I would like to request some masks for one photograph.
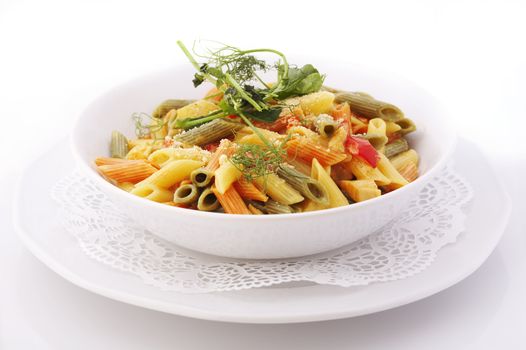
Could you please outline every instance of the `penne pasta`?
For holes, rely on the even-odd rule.
[[[224,194],[231,186],[235,182],[242,177],[242,172],[231,162],[225,156],[225,160],[214,173],[215,181],[215,187],[219,193]]]
[[[167,189],[160,187],[155,184],[151,183],[146,183],[144,184],[140,184],[136,185],[134,189],[129,192],[133,194],[156,202],[168,202],[172,200],[173,196],[173,192]]]
[[[192,171],[202,166],[204,163],[199,161],[191,160],[176,160],[169,163],[159,170],[154,173],[150,176],[143,180],[139,183],[140,185],[147,184],[153,184],[163,188],[169,188],[185,179],[188,179]]]
[[[347,158],[346,154],[342,153],[333,152],[329,149],[316,144],[305,138],[296,138],[287,142],[286,149],[289,157],[293,159],[297,158],[306,162],[311,163],[315,157],[323,166],[328,166],[336,164],[346,159]]]
[[[112,164],[98,166],[99,172],[107,178],[119,183],[128,182],[133,183],[137,183],[147,178],[157,172],[157,168],[156,168],[146,162],[142,162],[124,162]]]
[[[390,184],[391,180],[384,175],[378,168],[374,168],[364,161],[358,158],[359,157],[355,157],[351,159],[351,161],[345,164],[345,165],[358,180],[373,180],[376,184],[380,186],[384,186]]]
[[[268,200],[268,196],[261,192],[253,183],[248,181],[244,177],[240,177],[234,184],[235,189],[240,195],[243,199],[250,200],[254,200],[262,202],[266,202]]]
[[[376,184],[373,180],[357,180],[349,181],[345,180],[339,182],[340,187],[353,201],[358,202],[364,201],[372,198],[379,197],[381,193]]]
[[[386,177],[391,181],[387,184],[389,189],[395,189],[399,188],[408,184],[408,182],[396,169],[385,155],[380,153],[380,158],[377,165],[378,168],[382,173]]]
[[[349,203],[334,181],[332,179],[327,171],[323,167],[317,159],[314,159],[312,163],[312,170],[311,177],[317,180],[320,184],[325,190],[327,194],[328,200],[328,205],[330,208],[348,205]]]
[[[212,121],[182,132],[174,137],[175,140],[189,145],[193,145],[202,146],[234,135],[236,131],[241,129],[245,126],[240,123],[232,122],[222,119],[216,119]]]
[[[366,137],[367,139],[376,150],[383,152],[385,146],[388,140],[386,129],[386,125],[385,121],[380,118],[374,118],[369,121],[368,126]]]
[[[218,200],[211,188],[207,188],[203,190],[198,199],[197,205],[197,209],[203,211],[212,211],[216,210],[219,206],[220,205]]]
[[[213,186],[212,189],[213,192],[226,213],[233,214],[251,214],[251,213],[247,206],[239,194],[234,187],[230,187],[222,194],[218,189]]]
[[[205,163],[209,161],[211,154],[207,151],[197,147],[190,148],[163,148],[159,150],[155,151],[149,155],[148,160],[153,165],[158,167],[162,167],[170,162],[174,160],[189,159],[203,162]]]
[[[274,174],[270,173],[263,177],[257,178],[253,181],[257,188],[274,200],[281,203],[286,205],[290,205],[301,202],[305,199],[299,192],[289,185],[286,181],[282,179],[278,176]]]
[[[97,166],[104,165],[120,164],[125,163],[136,162],[145,163],[145,161],[143,160],[130,160],[117,158],[105,157],[97,157],[94,162]]]
[[[335,102],[349,102],[352,111],[357,113],[360,115],[370,119],[375,118],[380,118],[387,121],[395,121],[395,122],[404,118],[403,112],[397,107],[391,104],[377,100],[368,95],[365,95],[361,93],[347,92],[338,92],[335,97]]]

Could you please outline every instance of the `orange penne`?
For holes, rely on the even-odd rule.
[[[226,213],[233,214],[251,214],[251,211],[250,211],[241,197],[234,187],[232,186],[222,195],[213,185],[212,190]]]
[[[314,157],[324,166],[328,166],[336,164],[346,159],[346,154],[332,151],[311,141],[306,138],[296,138],[287,142],[287,154],[293,159],[298,158],[310,163]]]
[[[211,156],[209,161],[205,167],[204,168],[209,171],[213,172],[218,169],[220,165],[219,160],[222,155],[228,155],[230,150],[231,143],[232,142],[226,139],[222,139],[218,147]]]
[[[418,169],[417,165],[413,162],[406,162],[404,165],[399,168],[397,168],[398,172],[409,182],[411,182],[415,180],[418,176]]]
[[[243,177],[242,177],[233,184],[236,190],[242,198],[247,199],[260,201],[265,202],[268,200],[268,196],[261,192],[253,183],[248,181]]]
[[[151,175],[157,171],[157,169],[151,165],[143,161],[134,161],[132,162],[124,162],[113,164],[104,165],[98,166],[98,170],[106,177],[110,179],[120,183],[124,182],[137,183],[147,178]]]
[[[144,163],[146,161],[142,160],[132,160],[116,158],[104,157],[99,157],[95,159],[95,163],[97,166],[106,165],[118,164],[134,162],[140,162]]]
[[[332,112],[332,115],[335,120],[350,120],[351,114],[350,105],[346,102],[341,104],[336,105]]]

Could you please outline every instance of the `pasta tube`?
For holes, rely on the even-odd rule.
[[[155,118],[163,118],[168,112],[172,110],[176,110],[195,102],[195,100],[173,99],[168,99],[159,104],[152,113],[152,117]]]
[[[385,121],[379,118],[374,118],[369,121],[368,126],[366,137],[367,139],[376,150],[382,151],[384,147],[388,140],[386,133],[386,125]]]
[[[198,210],[205,211],[212,211],[216,210],[219,206],[219,202],[216,196],[212,190],[210,189],[212,188],[205,188],[201,194],[198,199],[197,206]]]
[[[349,195],[353,201],[358,202],[364,201],[376,197],[380,197],[381,193],[376,184],[373,180],[357,180],[349,181],[346,180],[338,182],[343,191]]]
[[[328,204],[328,196],[327,192],[324,187],[321,186],[319,182],[310,177],[303,174],[292,167],[288,165],[281,164],[277,170],[277,174],[291,185],[295,189],[300,192],[303,196],[315,202],[322,204]]]
[[[208,186],[211,182],[214,176],[213,172],[210,171],[205,168],[200,168],[193,171],[190,176],[191,181],[198,187],[204,187]]]
[[[225,193],[220,193],[217,188],[216,189],[213,185],[212,190],[215,195],[226,213],[233,214],[251,214],[250,210],[247,207],[245,203],[233,186],[232,186],[225,191]]]
[[[193,184],[185,184],[180,186],[179,186],[174,193],[173,200],[174,203],[190,204],[195,202],[198,199],[199,193],[196,186]]]
[[[384,153],[387,158],[390,158],[394,156],[403,152],[407,151],[409,147],[408,144],[407,140],[403,138],[401,138],[393,141],[385,145]]]
[[[406,118],[396,121],[396,125],[397,123],[399,125],[401,129],[398,131],[401,135],[405,135],[416,130],[416,126],[412,120],[408,118]]]
[[[113,131],[111,137],[110,152],[110,156],[114,158],[125,158],[128,152],[128,141],[126,137],[121,133],[117,131]]]
[[[312,170],[311,177],[317,180],[325,190],[327,193],[329,207],[333,208],[334,207],[344,206],[349,204],[348,200],[345,197],[336,184],[330,176],[317,159],[314,159],[312,163]]]
[[[395,189],[399,188],[408,184],[408,182],[396,169],[384,154],[379,153],[380,158],[378,162],[377,167],[390,181],[388,185],[388,189]]]
[[[294,213],[293,209],[289,205],[285,205],[273,200],[269,200],[264,204],[260,204],[256,202],[251,202],[250,205],[263,212],[269,214],[285,214]]]
[[[129,192],[133,194],[156,202],[162,202],[160,203],[168,202],[172,200],[173,195],[172,191],[166,189],[158,186],[152,183],[148,183],[142,184],[137,185],[134,189]]]
[[[305,138],[296,138],[287,142],[286,149],[289,156],[293,159],[297,157],[309,163],[315,158],[325,166],[333,165],[345,160],[347,156],[343,153],[331,152],[331,150],[323,147]]]
[[[127,161],[127,162],[105,165],[98,166],[99,172],[105,177],[120,183],[125,182],[137,183],[151,176],[159,170],[146,162],[140,161]]]
[[[340,92],[336,94],[335,101],[338,102],[349,102],[352,111],[357,113],[360,115],[370,119],[375,118],[380,118],[387,121],[398,121],[404,118],[403,112],[397,107],[393,105],[373,98],[368,95],[352,92]]]
[[[230,136],[236,131],[244,127],[241,123],[232,122],[222,119],[215,119],[215,120],[183,132],[174,137],[175,140],[181,142],[191,145],[195,145],[202,146]]]
[[[168,188],[180,182],[185,179],[189,178],[192,171],[202,166],[204,163],[199,161],[191,160],[175,160],[166,165],[162,168],[150,176],[139,183],[139,185],[151,183],[163,188]]]
[[[201,149],[197,147],[193,147],[191,148],[163,148],[153,152],[148,157],[148,161],[152,164],[158,167],[162,167],[170,162],[174,160],[184,159],[188,159],[206,162],[210,159],[210,152]]]
[[[269,196],[274,200],[283,204],[288,205],[298,203],[304,200],[304,197],[296,190],[292,187],[284,180],[275,174],[271,173],[263,177],[255,178],[254,183],[261,191],[265,193]]]
[[[268,196],[261,192],[253,183],[248,181],[243,177],[242,177],[234,183],[234,187],[243,199],[251,200],[255,200],[265,202],[268,200]]]
[[[238,180],[242,176],[242,172],[231,162],[229,160],[225,160],[223,164],[221,164],[214,174],[215,178],[215,187],[219,193],[224,194],[231,186],[234,182]]]
[[[350,168],[351,171],[357,179],[362,180],[371,180],[375,181],[377,185],[383,186],[391,183],[391,180],[384,175],[378,168],[374,168],[366,162],[362,160],[357,157],[353,157],[349,162],[345,163],[345,166]]]
[[[322,137],[329,138],[333,135],[337,127],[337,124],[333,118],[327,114],[322,114],[315,118],[314,124],[318,132]]]

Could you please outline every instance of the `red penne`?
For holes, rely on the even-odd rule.
[[[295,159],[296,157],[309,163],[315,158],[324,166],[330,166],[338,163],[346,159],[346,154],[342,153],[334,152],[309,140],[306,138],[298,138],[288,141],[286,146],[288,155],[290,158]]]
[[[234,187],[241,197],[245,199],[254,200],[265,202],[268,200],[268,196],[261,192],[253,183],[248,181],[242,176],[239,180],[234,183]]]
[[[233,214],[251,214],[251,211],[250,211],[241,197],[234,187],[232,186],[222,194],[213,186],[212,190],[226,213]]]
[[[107,178],[120,183],[124,182],[137,183],[147,178],[158,170],[158,169],[147,163],[143,161],[129,161],[127,162],[119,162],[114,164],[110,164],[98,166],[98,170]]]

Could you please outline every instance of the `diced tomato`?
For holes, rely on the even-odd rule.
[[[204,146],[203,149],[204,149],[212,153],[218,148],[219,144],[219,142],[213,142],[215,143],[211,143]]]

